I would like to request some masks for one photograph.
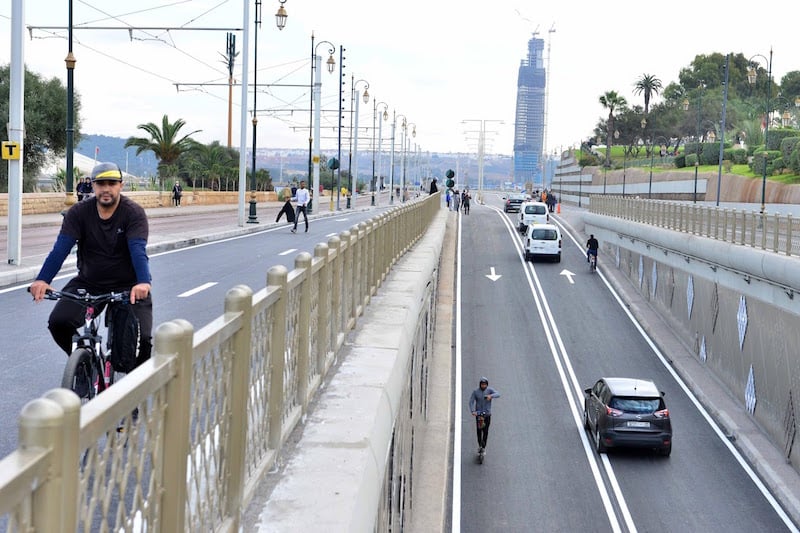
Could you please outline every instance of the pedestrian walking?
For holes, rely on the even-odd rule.
[[[172,190],[172,194],[173,204],[175,207],[179,207],[181,205],[182,189],[180,182],[177,179]]]
[[[465,215],[469,215],[470,205],[470,201],[471,197],[469,191],[467,190],[466,189],[462,195],[462,208]]]
[[[305,232],[308,232],[308,226],[309,228],[307,213],[307,206],[310,200],[309,190],[307,190],[305,181],[300,181],[300,187],[296,192],[296,200],[297,204],[293,229],[290,231],[295,234],[296,232],[301,212],[303,214],[305,225]]]
[[[460,208],[460,195],[458,191],[459,190],[454,190],[454,193],[452,201],[453,203],[453,209],[455,212],[459,212]]]

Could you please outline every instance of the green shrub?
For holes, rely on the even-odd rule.
[[[691,153],[685,156],[685,162],[684,166],[689,167],[696,166],[694,165],[698,162],[698,158],[696,153]]]
[[[800,141],[800,137],[794,136],[789,137],[785,137],[781,142],[779,148],[785,161],[789,161],[791,155]]]
[[[768,144],[767,149],[770,151],[780,150],[781,144],[783,140],[790,137],[794,137],[797,135],[797,131],[792,129],[787,129],[780,128],[769,131],[767,140]]]
[[[759,150],[754,153],[750,167],[754,174],[759,175],[763,175],[766,164],[766,174],[771,176],[774,172],[774,161],[781,157],[781,152],[776,150],[774,151],[767,151]],[[782,159],[780,164],[783,164]]]
[[[725,160],[729,160],[733,162],[733,164],[747,164],[747,150],[740,148],[731,148],[725,150],[723,158]]]
[[[674,163],[677,169],[678,168],[682,168],[686,167],[686,158],[685,153],[680,153],[674,157]]]

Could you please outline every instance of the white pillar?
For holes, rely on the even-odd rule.
[[[360,95],[359,91],[355,91],[355,106],[354,129],[353,160],[353,167],[351,170],[351,187],[350,187],[352,199],[351,206],[354,210],[356,204],[357,196],[358,157],[358,127],[360,100]]]
[[[311,185],[312,197],[316,200],[314,203],[314,211],[318,213],[321,208],[321,194],[319,193],[320,175],[320,158],[321,114],[321,56],[314,56],[315,65],[314,100],[314,111],[315,115],[314,122],[313,149],[312,156],[313,172],[311,180]]]
[[[243,25],[242,29],[243,43],[242,77],[240,129],[239,184],[239,192],[238,225],[243,228],[245,224],[245,195],[247,188],[247,156],[246,152],[247,142],[247,131],[248,119],[247,112],[248,90],[249,77],[248,73],[249,63],[249,10],[250,2],[246,0],[243,4]]]
[[[8,230],[7,235],[8,243],[8,264],[20,266],[21,258],[22,205],[23,158],[24,124],[24,79],[25,75],[24,58],[24,7],[23,0],[13,0],[12,6],[11,29],[11,52],[8,132],[10,141],[17,143],[18,148],[16,153],[17,159],[9,159],[8,166]]]
[[[377,175],[376,180],[376,195],[376,206],[379,205],[380,196],[382,180],[381,175],[382,153],[382,116],[378,115],[378,144],[377,148],[378,154]]]
[[[393,119],[391,133],[391,139],[390,162],[390,180],[389,184],[390,190],[390,204],[394,202],[394,164],[395,142],[396,120],[396,113],[397,112],[393,111]]]

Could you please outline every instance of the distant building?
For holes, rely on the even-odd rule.
[[[531,181],[535,187],[543,187],[543,143],[545,124],[545,102],[546,74],[543,61],[544,40],[534,37],[528,41],[528,54],[527,59],[522,60],[518,75],[518,87],[516,108],[514,147],[514,182],[521,185]]]

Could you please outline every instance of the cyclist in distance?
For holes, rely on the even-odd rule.
[[[473,391],[469,400],[469,407],[471,414],[477,418],[479,414],[483,416],[483,424],[476,423],[477,429],[477,436],[479,448],[478,453],[482,453],[485,449],[488,437],[489,429],[491,418],[491,405],[494,398],[500,397],[500,393],[496,390],[490,387],[487,377],[481,377],[478,388]]]
[[[50,284],[61,268],[73,246],[77,243],[77,275],[68,282],[63,290],[71,293],[83,289],[91,294],[130,291],[130,303],[140,325],[139,351],[136,360],[136,366],[150,358],[152,344],[151,340],[152,320],[151,278],[146,247],[149,230],[146,214],[141,206],[122,195],[123,174],[115,163],[99,163],[92,169],[91,178],[94,196],[71,206],[64,216],[61,228],[53,247],[29,290],[35,301],[41,301],[48,290],[52,290]],[[62,299],[55,304],[49,318],[48,327],[55,342],[69,355],[72,348],[72,337],[84,322],[85,309],[78,302]]]
[[[598,240],[597,240],[592,233],[589,238],[586,245],[587,249],[587,263],[590,259],[589,256],[592,255],[595,257],[595,265],[597,263],[599,244]]]

